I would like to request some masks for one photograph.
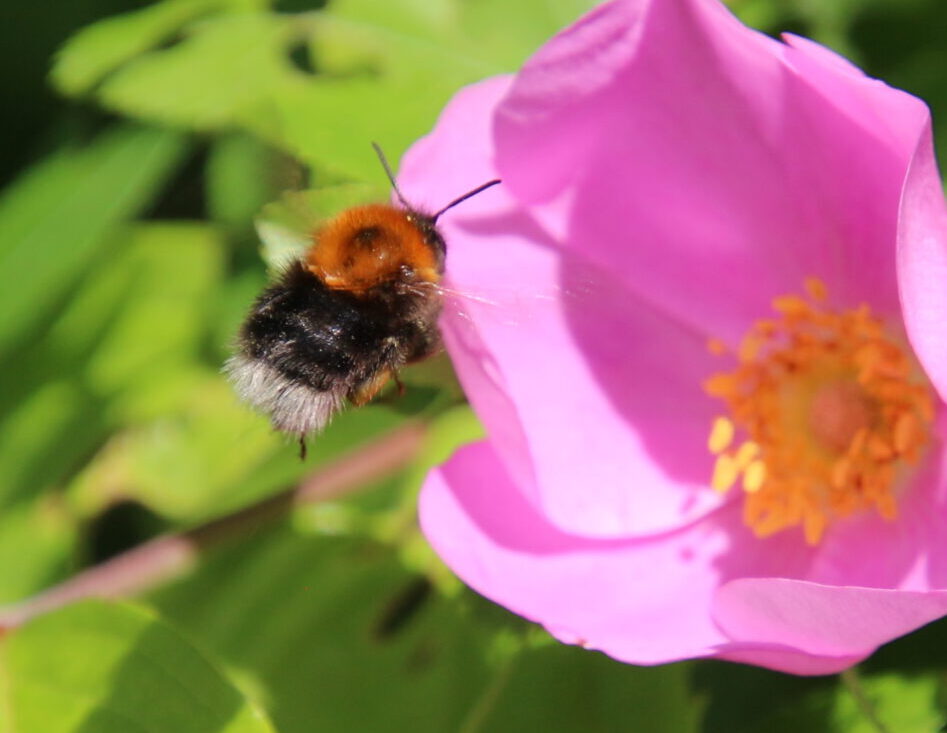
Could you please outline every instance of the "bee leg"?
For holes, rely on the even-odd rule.
[[[347,395],[352,404],[358,407],[365,405],[387,384],[388,380],[393,376],[393,372],[385,370],[376,375],[374,378],[359,385]]]
[[[299,448],[299,456],[301,461],[305,461],[307,456],[307,446],[305,440],[305,433],[300,433],[298,438]]]
[[[391,374],[391,376],[396,385],[397,391],[399,397],[403,397],[405,393],[406,389],[404,383],[400,379],[398,373],[393,371]]]

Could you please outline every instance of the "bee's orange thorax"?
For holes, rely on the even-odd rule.
[[[331,288],[360,292],[386,282],[409,277],[417,281],[437,282],[440,278],[437,255],[426,241],[424,235],[417,222],[417,214],[383,204],[371,204],[348,209],[326,223],[313,234],[314,242],[306,257],[306,267]]]

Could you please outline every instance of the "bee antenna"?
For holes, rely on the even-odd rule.
[[[432,223],[436,223],[437,219],[448,210],[468,199],[491,187],[501,183],[501,179],[495,179],[483,184],[455,199],[449,203],[430,217]]]
[[[378,143],[373,141],[371,144],[375,151],[388,178],[397,197],[403,206],[410,211],[413,208],[406,200],[398,187],[392,170],[381,148]]]

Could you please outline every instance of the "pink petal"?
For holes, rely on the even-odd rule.
[[[701,382],[717,366],[702,337],[656,315],[644,304],[631,305],[625,288],[603,273],[596,273],[594,294],[584,294],[576,304],[565,298],[557,307],[525,297],[507,310],[516,316],[512,323],[497,320],[489,305],[474,303],[463,306],[468,318],[445,318],[442,331],[459,376],[499,450],[521,486],[535,486],[529,497],[549,520],[564,530],[597,536],[655,533],[695,519],[721,503],[721,497],[706,486],[714,464],[706,446],[707,431],[719,407],[702,391]],[[528,246],[524,239],[505,234],[490,241],[518,263],[514,272],[493,281],[514,291],[518,283],[528,293],[540,292],[559,280],[584,274],[578,262],[564,268],[552,251]],[[498,399],[485,397],[491,390],[507,396],[515,408],[492,410]],[[511,419],[518,421],[521,437],[504,439]],[[529,469],[515,469],[516,462],[531,461]],[[510,218],[507,231],[517,231],[515,220]],[[469,249],[454,254],[462,260]]]
[[[708,654],[714,645],[726,641],[710,620],[708,609],[717,578],[711,564],[725,538],[724,533],[705,528],[676,534],[664,542],[595,540],[563,533],[544,519],[519,493],[490,444],[484,441],[461,449],[450,461],[428,477],[421,495],[419,509],[422,528],[435,550],[465,582],[489,598],[530,619],[538,621],[563,640],[602,650],[617,658],[642,664]]]
[[[947,418],[941,415],[927,459],[904,488],[897,521],[886,521],[870,513],[834,523],[818,548],[811,548],[808,566],[799,571],[799,558],[788,562],[789,542],[774,543],[778,536],[757,542],[758,567],[739,567],[727,578],[723,576],[710,613],[732,642],[717,647],[717,657],[799,674],[827,674],[841,671],[870,655],[878,647],[947,613],[947,529],[942,520],[947,507],[947,456],[943,449]],[[729,559],[721,558],[720,565],[741,565],[740,556],[735,552]]]
[[[898,276],[906,329],[914,350],[942,399],[947,399],[947,339],[944,335],[947,324],[947,208],[934,154],[929,118],[916,146],[903,188],[898,233]]]
[[[831,284],[841,303],[869,302],[884,313],[898,314],[892,247],[901,180],[916,138],[919,103],[907,95],[856,74],[816,45],[794,40],[791,48],[741,26],[719,3],[702,0],[630,1],[606,4],[586,20],[548,43],[519,75],[497,114],[498,164],[509,188],[524,201],[548,200],[569,186],[578,192],[568,217],[566,246],[622,274],[635,292],[679,320],[692,322],[719,337],[735,342],[750,322],[766,314],[773,295],[799,291],[805,276],[818,275]],[[595,68],[587,88],[580,84],[585,65]]]
[[[560,640],[600,650],[626,663],[651,664],[698,656],[716,656],[800,674],[827,674],[851,666],[882,644],[947,612],[947,591],[899,590],[826,585],[804,579],[821,550],[806,547],[801,538],[788,532],[760,542],[742,526],[738,507],[729,507],[686,529],[643,540],[598,540],[564,533],[552,525],[523,498],[488,441],[465,447],[426,480],[419,506],[422,529],[437,552],[466,583],[487,597],[544,626]]]
[[[704,351],[709,335],[735,342],[751,322],[766,316],[773,295],[799,291],[805,276],[820,276],[840,306],[865,301],[896,323],[903,303],[908,336],[942,393],[947,389],[947,351],[936,337],[947,313],[942,284],[947,281],[947,217],[930,146],[929,118],[922,102],[867,77],[823,47],[791,36],[783,45],[745,28],[713,0],[616,0],[549,42],[516,78],[493,79],[462,91],[445,111],[435,130],[406,155],[399,183],[410,200],[433,208],[501,172],[505,183],[467,202],[440,222],[448,242],[448,284],[456,291],[441,326],[464,388],[488,429],[491,441],[468,446],[428,478],[420,500],[422,527],[441,556],[471,586],[557,635],[629,662],[654,663],[694,656],[717,656],[803,674],[836,672],[863,658],[879,645],[947,612],[947,540],[940,518],[947,507],[943,419],[923,465],[903,488],[900,520],[891,523],[868,515],[835,522],[818,548],[808,547],[797,530],[759,541],[741,522],[739,502],[725,501],[705,487],[712,466],[703,441],[716,407],[699,385],[720,366]]]
[[[519,484],[535,487],[528,498],[563,530],[602,536],[659,532],[696,518],[720,504],[721,497],[706,487],[713,463],[706,449],[706,434],[718,406],[702,392],[701,382],[720,366],[706,351],[705,337],[655,314],[644,304],[631,308],[626,288],[611,273],[591,270],[580,259],[566,257],[552,234],[527,216],[502,186],[473,199],[442,220],[448,247],[448,284],[461,293],[441,320],[445,341],[466,392]],[[406,155],[399,182],[409,201],[433,201],[428,182],[436,182],[441,201],[492,176],[489,112],[506,87],[506,80],[494,80],[466,89],[447,107],[435,133],[422,141]],[[464,224],[477,219],[476,228]]]
[[[575,173],[585,168],[587,156],[600,144],[614,115],[609,94],[626,68],[635,58],[649,0],[603,3],[542,47],[517,76],[514,86],[497,117],[497,137],[504,174],[509,174],[507,184],[520,199],[531,203],[550,198],[575,180]]]
[[[714,618],[724,633],[741,643],[771,643],[775,640],[812,656],[833,657],[866,656],[883,643],[913,630],[947,613],[947,591],[912,592],[896,590],[822,585],[806,581],[777,578],[743,578],[724,584],[717,592],[714,604]]]
[[[775,557],[792,574],[805,572],[807,550],[792,554],[786,536],[769,542],[774,552],[760,552],[760,543],[741,527],[739,511],[729,507],[708,520],[677,532],[646,540],[597,540],[563,533],[544,519],[520,494],[487,441],[465,447],[426,480],[419,503],[421,527],[436,551],[467,584],[487,597],[542,625],[564,642],[600,650],[621,661],[642,664],[661,663],[689,657],[717,656],[804,674],[823,674],[849,666],[871,649],[822,646],[820,632],[810,638],[773,623],[772,634],[752,634],[761,622],[743,608],[740,595],[721,594],[717,587],[743,589],[741,573],[764,575]],[[888,606],[897,618],[912,621],[931,608],[921,602],[921,611],[897,610],[894,597]],[[738,632],[734,634],[714,623],[712,609],[717,609]],[[816,584],[793,580],[805,589]],[[915,593],[906,602],[913,609],[915,604]]]
[[[818,656],[768,643],[735,643],[720,648],[716,657],[720,659],[748,664],[799,675],[824,675],[838,673],[866,659],[867,654],[844,656]]]

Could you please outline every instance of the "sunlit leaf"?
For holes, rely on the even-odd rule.
[[[592,5],[588,0],[532,0],[514,5],[493,0],[469,3],[453,0],[423,3],[408,0],[380,4],[366,0],[335,0],[323,11],[293,15],[254,13],[217,14],[189,24],[183,37],[170,48],[150,49],[155,37],[180,24],[184,11],[175,3],[150,15],[129,16],[118,20],[143,26],[125,39],[119,26],[99,32],[108,39],[102,60],[89,51],[97,29],[95,25],[66,48],[57,76],[67,89],[85,88],[109,69],[96,93],[109,109],[145,119],[205,130],[240,125],[312,164],[359,181],[377,178],[377,163],[366,144],[378,138],[396,161],[407,145],[430,127],[443,103],[463,84],[515,68],[550,35]],[[311,58],[312,73],[296,68],[290,60],[292,50],[304,47]]]
[[[439,590],[450,595],[456,595],[462,587],[454,575],[436,556],[417,526],[416,513],[417,495],[429,471],[445,461],[459,448],[484,437],[484,428],[468,404],[448,409],[430,422],[419,452],[403,477],[401,486],[402,502],[400,510],[378,520],[374,536],[398,546],[399,555],[406,566],[424,573],[437,583]]]
[[[262,244],[263,258],[273,272],[281,271],[289,262],[300,257],[313,243],[313,235],[322,221],[351,206],[373,202],[383,202],[388,195],[385,189],[365,184],[343,184],[315,190],[288,192],[279,200],[265,206],[256,220],[256,229]]]
[[[606,731],[638,730],[692,732],[699,710],[687,691],[687,668],[640,669],[616,663],[598,654],[555,644],[532,649],[515,629],[525,627],[522,621],[485,602],[467,604],[445,600],[416,576],[401,569],[391,552],[373,544],[349,540],[296,536],[284,526],[215,553],[194,577],[160,594],[157,602],[167,615],[206,642],[264,699],[280,731],[343,730],[407,730],[433,733],[448,730],[520,731],[540,729]]]
[[[410,143],[430,128],[441,108],[460,86],[497,74],[514,71],[545,40],[592,5],[579,0],[564,3],[536,0],[520,3],[486,2],[470,3],[453,0],[426,3],[404,0],[394,3],[378,3],[371,0],[337,0],[315,20],[313,44],[321,64],[334,72],[326,78],[316,75],[308,82],[277,87],[273,102],[279,111],[279,134],[292,151],[308,161],[367,180],[377,179],[377,168],[366,142],[377,139],[395,162]]]
[[[249,233],[251,223],[263,206],[274,198],[279,191],[293,187],[300,188],[301,180],[290,180],[288,175],[281,176],[290,165],[288,160],[278,159],[274,152],[253,136],[241,133],[223,135],[212,144],[205,172],[205,182],[208,210],[211,219],[224,225],[232,232],[241,237]]]
[[[0,645],[0,672],[5,688],[0,704],[15,733],[124,733],[142,731],[189,733],[262,733],[273,730],[260,709],[246,699],[208,659],[152,614],[133,607],[87,601],[36,619],[6,636]]]
[[[307,733],[314,730],[385,730],[454,731],[490,677],[482,651],[490,635],[468,626],[455,611],[429,592],[405,606],[419,579],[401,569],[393,555],[382,548],[345,539],[303,538],[280,527],[215,553],[195,577],[161,594],[157,602],[167,616],[202,640],[261,695],[281,733]]]
[[[947,721],[947,717],[940,702],[944,693],[944,680],[941,674],[905,675],[896,673],[883,675],[859,676],[856,689],[841,689],[836,697],[833,718],[834,729],[848,733],[877,733],[880,723],[885,730],[898,731],[936,732],[942,730]]]
[[[168,378],[197,359],[215,287],[222,277],[223,261],[222,243],[216,232],[206,225],[190,223],[154,223],[129,230],[124,250],[113,268],[126,277],[126,295],[102,336],[93,355],[83,366],[87,383],[95,392],[105,395],[126,393],[125,402],[141,403],[145,398],[156,404],[147,411],[120,403],[115,406],[116,417],[126,410],[139,420],[146,415],[164,413],[175,401],[156,399],[150,395],[168,383]]]
[[[98,436],[104,429],[105,423],[97,414],[98,402],[85,392],[75,380],[63,378],[47,381],[28,395],[13,409],[3,417],[3,428],[6,439],[0,442],[0,505],[5,507],[37,495],[60,477],[78,457],[76,449],[89,450],[85,435]]]
[[[152,47],[165,39],[185,22],[219,4],[219,0],[165,0],[136,11],[102,20],[75,34],[59,52],[51,73],[52,82],[64,93],[76,95],[87,92],[107,74],[128,60]]]
[[[124,229],[112,246],[120,249],[99,268],[89,273],[49,331],[0,368],[0,374],[9,390],[0,399],[8,407],[0,423],[9,437],[0,443],[0,503],[39,492],[62,479],[103,442],[109,431],[126,421],[138,421],[164,414],[185,402],[192,390],[213,286],[221,274],[221,246],[213,231],[203,225],[158,224]]]
[[[132,499],[171,519],[188,522],[212,518],[290,487],[319,466],[401,425],[403,417],[387,405],[380,404],[342,412],[324,433],[310,440],[308,461],[299,461],[297,440],[275,433],[267,420],[239,402],[230,385],[219,375],[208,371],[194,380],[178,408],[161,419],[123,431],[110,440],[70,486],[70,495],[84,514],[97,511],[116,498]]]
[[[98,93],[102,102],[112,110],[150,120],[204,130],[231,126],[261,107],[272,88],[292,71],[284,52],[292,31],[288,21],[280,16],[261,13],[244,13],[218,17],[195,25],[181,42],[169,48],[152,51],[135,58],[104,81]]]
[[[185,144],[180,136],[164,130],[128,126],[113,129],[82,150],[61,152],[52,156],[20,179],[0,197],[0,278],[4,283],[0,295],[0,353],[50,311],[95,255],[109,241],[106,235],[119,223],[133,216],[157,191],[182,154]]]
[[[58,580],[70,570],[71,560],[77,537],[77,527],[61,502],[52,497],[44,497],[32,502],[22,502],[14,506],[7,506],[0,514],[0,603],[14,602],[34,593]]]

